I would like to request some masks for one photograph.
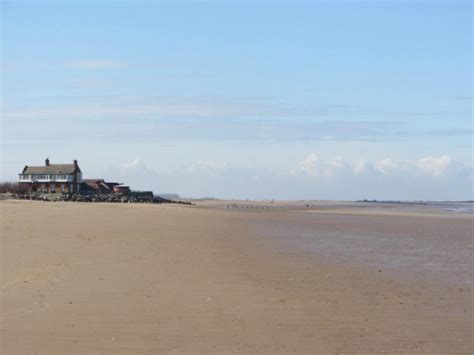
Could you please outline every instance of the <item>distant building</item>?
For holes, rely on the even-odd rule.
[[[28,191],[36,191],[48,193],[54,193],[58,192],[63,193],[76,193],[80,192],[82,181],[82,173],[78,165],[77,160],[73,160],[73,164],[50,164],[49,159],[45,159],[45,166],[25,166],[21,174],[19,174],[19,182],[22,186],[26,186]]]
[[[88,194],[103,194],[112,193],[115,186],[120,185],[119,183],[113,182],[107,182],[103,179],[84,179],[82,180],[81,189],[81,193]]]
[[[25,166],[21,174],[19,174],[19,184],[28,191],[32,192],[55,193],[69,193],[92,194],[106,194],[116,192],[128,194],[131,191],[129,187],[117,182],[107,182],[103,179],[83,179],[81,170],[78,165],[77,160],[73,160],[73,164],[50,164],[49,159],[45,159],[45,166]]]

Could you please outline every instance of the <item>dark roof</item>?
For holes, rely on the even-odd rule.
[[[73,164],[51,164],[47,166],[25,166],[24,171],[23,169],[23,174],[73,174],[75,170],[75,165]],[[80,172],[80,170],[78,167],[78,172]]]

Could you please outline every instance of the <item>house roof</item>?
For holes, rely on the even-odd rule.
[[[121,185],[120,183],[114,182],[107,182],[103,179],[82,179],[82,182],[90,187],[90,188],[95,189],[99,189],[99,187],[101,187],[108,190],[112,189],[114,186]]]
[[[73,164],[51,164],[47,166],[25,166],[24,171],[23,169],[23,174],[73,174],[75,170],[75,165]],[[80,170],[78,167],[78,172],[80,172]]]
[[[93,183],[97,184],[98,183],[105,182],[105,180],[103,179],[93,179],[87,178],[89,179],[82,179],[83,182],[88,183]]]
[[[95,189],[99,189],[99,187],[109,190],[110,188],[105,182],[103,179],[83,179],[82,182],[86,184],[91,188]]]

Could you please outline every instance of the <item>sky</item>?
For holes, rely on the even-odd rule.
[[[48,156],[52,163],[65,163],[77,158],[85,178],[104,178],[158,193],[177,193],[182,196],[253,199],[325,199],[462,200],[473,199],[473,60],[472,3],[457,1],[227,1],[199,2],[121,1],[2,1],[1,5],[1,180],[16,180],[24,165],[42,165]]]

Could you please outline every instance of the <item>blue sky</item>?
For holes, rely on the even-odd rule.
[[[46,156],[59,163],[77,158],[85,175],[121,180],[139,188],[185,195],[238,198],[405,199],[467,199],[473,196],[472,150],[472,2],[441,1],[405,2],[274,2],[268,1],[216,2],[2,1],[1,6],[2,50],[1,54],[2,178],[12,180],[25,164],[41,164]]]

